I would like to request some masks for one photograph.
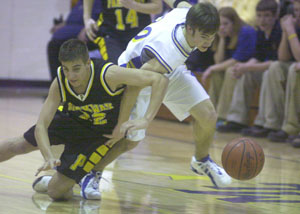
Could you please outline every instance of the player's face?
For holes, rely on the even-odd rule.
[[[187,26],[185,29],[186,34],[185,35],[187,41],[190,47],[195,48],[193,47],[197,47],[201,52],[205,52],[211,46],[213,41],[214,41],[216,33],[210,34],[202,32],[197,29],[193,29],[191,26]]]
[[[233,22],[232,22],[227,18],[223,16],[220,16],[220,29],[219,27],[220,34],[224,35],[225,36],[231,36],[233,31]]]
[[[274,25],[276,20],[276,16],[270,11],[257,11],[256,14],[256,21],[259,28],[263,31],[268,31],[272,30],[272,29]]]
[[[90,74],[89,70],[90,68],[89,64],[90,65],[89,61],[86,63],[85,63],[80,59],[77,60],[64,62],[62,62],[62,65],[64,74],[73,88],[81,88],[81,87],[85,88],[89,78]]]
[[[196,30],[192,38],[192,39],[194,46],[198,48],[201,52],[205,52],[212,44],[215,38],[215,34],[210,34],[204,33],[200,31]]]

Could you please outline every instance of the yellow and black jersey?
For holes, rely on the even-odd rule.
[[[98,36],[102,36],[108,35],[112,37],[127,43],[135,36],[145,27],[151,23],[151,18],[149,14],[145,14],[137,12],[135,10],[124,8],[121,4],[119,0],[101,0],[103,9],[98,21],[99,29]],[[142,3],[147,3],[151,0],[136,0],[137,2]]]
[[[114,91],[110,89],[106,82],[105,77],[108,68],[113,64],[103,60],[95,59],[91,61],[91,73],[89,81],[86,90],[84,94],[77,94],[72,88],[68,81],[63,72],[63,68],[61,67],[58,68],[58,80],[61,97],[63,104],[64,104],[63,111],[65,113],[82,124],[102,133],[111,133],[111,132],[117,123],[119,113],[121,98],[124,87],[118,89]]]

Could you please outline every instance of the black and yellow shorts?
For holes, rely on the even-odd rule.
[[[61,144],[65,145],[64,150],[60,158],[61,162],[61,166],[57,166],[57,171],[79,183],[82,178],[89,172],[94,168],[94,167],[104,156],[109,150],[111,148],[103,144],[109,139],[104,137],[102,132],[102,134],[86,126],[84,126],[77,121],[61,112],[58,111],[55,116],[48,129],[49,140],[51,145],[57,145]],[[38,146],[34,135],[35,125],[28,130],[28,131],[24,133],[24,137],[28,142],[34,146]]]

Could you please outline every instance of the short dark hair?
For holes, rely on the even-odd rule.
[[[257,11],[270,11],[273,15],[277,14],[278,10],[278,3],[274,0],[261,0],[257,3],[256,10]]]
[[[85,63],[88,61],[89,57],[89,55],[88,50],[86,45],[83,41],[76,39],[72,39],[65,41],[61,46],[59,52],[59,57],[58,57],[60,62],[72,61],[80,59]]]
[[[185,25],[191,26],[190,27],[195,30],[197,29],[202,32],[204,33],[213,34],[217,32],[219,28],[220,24],[220,18],[218,12],[218,11],[215,6],[214,6],[210,3],[206,2],[204,3],[198,3],[192,6],[189,10],[186,17],[186,21]]]

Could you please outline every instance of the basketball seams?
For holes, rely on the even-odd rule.
[[[255,177],[257,173],[256,170],[257,172],[258,165],[257,167],[258,163],[258,159],[256,149],[254,145],[253,145],[251,141],[248,141],[249,145],[250,144],[254,151],[255,155],[256,164],[255,165],[254,176],[252,177]]]
[[[243,152],[241,156],[241,160],[239,168],[238,179],[240,179],[240,175],[241,171],[243,165],[242,164],[244,159],[245,149],[245,141],[243,138],[240,143],[243,143],[244,148],[243,146]]]

